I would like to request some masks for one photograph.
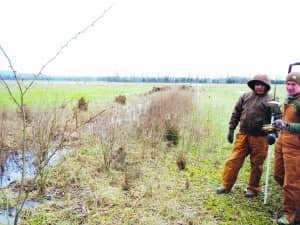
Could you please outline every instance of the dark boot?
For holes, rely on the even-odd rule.
[[[225,194],[230,192],[231,190],[232,189],[227,189],[222,187],[218,187],[216,190],[216,193],[219,194]]]
[[[252,198],[257,196],[257,193],[251,192],[253,191],[245,190],[244,192],[244,196],[247,198]]]
[[[285,216],[281,216],[283,217],[280,217],[277,221],[278,224],[281,225],[292,225],[296,223],[289,221]]]

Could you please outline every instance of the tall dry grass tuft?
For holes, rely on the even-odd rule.
[[[79,111],[87,111],[88,109],[88,102],[84,99],[86,98],[82,97],[78,100],[78,107]]]
[[[178,142],[177,129],[180,131],[182,118],[187,114],[191,112],[192,108],[193,100],[193,92],[189,90],[184,89],[177,87],[170,87],[162,91],[158,91],[149,96],[148,95],[149,101],[145,103],[144,109],[140,115],[137,126],[137,130],[139,137],[143,140],[146,145],[157,146],[163,141],[168,133],[170,137],[170,129],[177,131],[171,133],[172,138],[176,136],[176,139],[171,139],[176,145]]]
[[[126,96],[122,95],[118,95],[120,96],[115,97],[115,102],[120,103],[118,104],[125,105],[126,103],[126,99],[127,101]]]

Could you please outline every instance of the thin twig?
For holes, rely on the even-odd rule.
[[[99,16],[86,27],[81,31],[80,31],[77,33],[72,37],[64,44],[60,47],[56,54],[52,57],[42,66],[37,74],[34,74],[34,78],[25,89],[24,94],[26,93],[28,89],[32,86],[34,82],[42,73],[44,69],[60,55],[65,48],[67,48],[70,43],[71,42],[77,39],[77,38],[88,30],[96,24],[99,20],[103,18],[106,13],[112,8],[112,4],[111,6],[104,10],[102,14]]]
[[[75,130],[76,130],[85,125],[91,122],[107,110],[105,109],[101,111],[95,115],[91,117],[87,120],[85,121],[75,128]]]

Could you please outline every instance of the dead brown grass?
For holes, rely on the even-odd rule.
[[[84,99],[86,98],[82,97],[78,100],[78,109],[81,111],[87,111],[88,109],[88,102]]]
[[[11,151],[17,150],[20,146],[20,141],[21,131],[19,128],[21,123],[21,119],[16,111],[9,109],[3,108],[0,112],[0,146],[2,150]]]
[[[118,95],[120,96],[115,97],[115,102],[120,103],[118,104],[125,105],[126,103],[126,98],[127,100],[126,96],[122,95]]]
[[[176,87],[168,87],[166,91],[154,93],[147,101],[142,112],[139,117],[137,131],[140,138],[152,146],[156,146],[162,142],[167,130],[171,127],[178,127],[180,130],[181,121],[185,114],[188,114],[192,109],[193,100],[193,96],[192,92]]]

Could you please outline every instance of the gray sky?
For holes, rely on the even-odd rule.
[[[267,74],[272,78],[285,78],[289,64],[300,60],[300,34],[298,26],[300,3],[296,0],[253,0],[249,1],[235,0],[95,0],[0,0],[1,11],[0,16],[0,44],[11,60],[15,69],[20,72],[32,72],[37,73],[40,69],[58,50],[63,44],[77,33],[86,27],[106,9],[112,7],[96,25],[73,41],[69,45],[57,58],[46,67],[43,74],[78,75],[141,75],[157,76],[161,75],[174,76],[216,76],[239,75],[251,76],[261,72]],[[0,59],[0,70],[8,70],[8,63],[1,52]]]

